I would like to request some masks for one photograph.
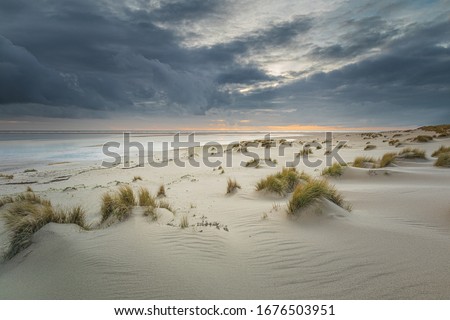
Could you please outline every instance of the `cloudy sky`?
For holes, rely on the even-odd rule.
[[[432,1],[313,0],[242,1],[234,0],[123,0],[0,0],[0,129],[265,129],[337,127],[343,128],[382,127],[403,127],[450,122],[450,0]]]

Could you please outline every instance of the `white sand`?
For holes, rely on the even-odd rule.
[[[284,213],[289,196],[283,198],[254,191],[254,185],[260,178],[280,170],[285,159],[292,159],[292,154],[302,147],[298,144],[286,149],[286,157],[271,156],[278,159],[277,168],[239,168],[239,161],[247,158],[239,153],[233,153],[234,168],[225,168],[224,174],[206,167],[196,168],[177,168],[172,161],[167,168],[102,169],[85,167],[73,163],[50,166],[36,173],[16,173],[13,181],[38,181],[32,186],[36,193],[62,206],[82,205],[87,211],[89,220],[94,223],[100,219],[100,197],[105,192],[116,188],[116,181],[128,183],[136,190],[145,185],[154,193],[162,182],[166,185],[167,199],[176,208],[176,215],[159,208],[160,218],[156,223],[143,216],[141,208],[136,207],[130,219],[100,230],[82,231],[75,225],[48,224],[34,235],[32,245],[10,260],[0,264],[0,298],[47,299],[450,299],[450,169],[435,168],[430,154],[441,145],[450,146],[450,138],[420,144],[408,141],[403,145],[426,149],[428,160],[402,161],[393,166],[374,170],[347,167],[341,178],[328,178],[354,207],[351,213],[323,200],[308,210],[296,222]],[[384,136],[368,140],[355,133],[339,133],[333,139],[349,139],[348,148],[343,148],[340,153],[346,161],[352,161],[355,156],[364,155],[378,157],[388,151],[401,151],[385,142]],[[7,185],[5,179],[0,181],[1,195],[12,195],[23,191],[27,185]],[[243,188],[232,195],[225,195],[227,177],[235,178]],[[191,227],[183,230],[177,227],[183,214],[188,216]],[[299,138],[304,141],[325,140],[323,133]],[[0,222],[0,240],[7,244],[7,232]],[[219,227],[196,225],[206,220],[219,223]],[[363,151],[367,141],[378,146],[373,151]],[[318,176],[321,172],[301,165],[297,167]],[[404,140],[421,132],[413,131],[395,139]],[[66,181],[48,182],[60,176],[70,176]],[[313,157],[323,158],[323,150],[314,150]],[[140,175],[144,180],[130,183],[134,175]],[[395,132],[384,133],[389,139]]]

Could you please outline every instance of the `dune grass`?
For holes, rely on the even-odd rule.
[[[138,200],[139,206],[144,207],[155,207],[157,206],[156,202],[156,198],[152,195],[150,193],[148,189],[143,187],[141,187],[138,192]]]
[[[382,168],[386,167],[393,163],[395,160],[397,156],[397,154],[395,153],[387,153],[383,155],[379,161],[379,167]]]
[[[335,163],[331,166],[327,167],[323,169],[321,174],[322,176],[326,176],[337,177],[342,175],[344,170],[342,166],[338,163]]]
[[[87,231],[90,227],[86,222],[84,210],[80,207],[76,207],[67,210],[59,209],[55,209],[52,205],[50,201],[43,199],[31,192],[27,192],[14,198],[9,198],[11,204],[1,216],[9,233],[9,245],[5,254],[4,258],[8,260],[27,247],[31,244],[33,234],[47,224],[52,223],[76,224]]]
[[[450,151],[450,147],[441,146],[440,148],[432,153],[432,157],[438,157],[440,154],[445,153],[449,153]]]
[[[6,174],[4,174],[0,173],[0,178],[4,178],[5,179],[10,180],[14,178],[14,175]]]
[[[311,178],[304,172],[300,173],[294,168],[283,168],[282,171],[272,175],[266,177],[257,182],[256,187],[257,192],[263,190],[281,195],[292,192],[295,188],[302,180],[306,181]]]
[[[101,213],[102,217],[101,222],[105,221],[111,217],[113,217],[119,221],[123,221],[131,215],[132,207],[136,205],[136,200],[132,188],[129,186],[121,186],[116,192],[112,193],[105,193],[102,197]]]
[[[420,135],[416,136],[413,140],[413,141],[421,143],[425,143],[433,140],[433,137],[432,137],[428,135]]]
[[[415,148],[405,148],[398,153],[399,157],[406,159],[426,159],[425,151]]]
[[[179,225],[181,229],[185,229],[189,227],[189,223],[187,215],[184,215],[181,219]]]
[[[241,189],[241,186],[237,183],[235,179],[228,178],[227,183],[227,189],[226,194],[230,194],[234,192],[238,189]]]
[[[376,146],[371,144],[369,144],[363,149],[366,151],[372,150],[376,148]]]
[[[156,211],[156,207],[152,206],[149,206],[145,207],[143,215],[147,217],[150,217],[152,221],[157,221],[158,219],[158,215]]]
[[[158,190],[157,195],[158,198],[165,197],[166,197],[166,195],[165,186],[162,184],[161,184]]]
[[[450,152],[446,152],[448,153],[440,153],[437,160],[435,161],[434,166],[441,167],[450,168]]]
[[[162,200],[160,200],[157,205],[159,208],[163,208],[175,214],[176,212],[175,210],[169,202]]]
[[[363,168],[367,166],[367,164],[370,164],[375,167],[377,160],[371,157],[361,157],[361,156],[355,158],[352,165],[354,167]]]
[[[132,182],[141,181],[142,181],[142,177],[140,176],[134,176]]]
[[[252,159],[248,161],[247,161],[245,165],[245,167],[257,167],[259,165],[260,161],[260,159]]]
[[[295,189],[291,199],[288,204],[287,211],[289,215],[298,215],[302,209],[307,207],[312,204],[319,199],[327,199],[331,201],[339,206],[344,207],[344,201],[342,195],[336,190],[334,186],[331,185],[325,180],[314,179],[303,185],[298,185]]]

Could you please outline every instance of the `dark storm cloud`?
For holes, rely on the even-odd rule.
[[[355,57],[370,50],[384,45],[398,35],[399,31],[397,27],[388,23],[387,21],[377,16],[372,16],[359,19],[352,18],[341,23],[341,27],[349,30],[338,38],[335,44],[327,46],[316,46],[310,53],[310,57],[314,59],[339,59]]]
[[[191,0],[189,1],[167,1],[162,3],[160,7],[152,12],[152,16],[156,19],[160,21],[170,22],[174,21],[187,20],[196,20],[206,16],[208,16],[218,11],[225,2],[218,0]]]
[[[294,103],[304,111],[310,112],[321,110],[320,116],[324,113],[330,115],[345,114],[348,118],[375,115],[385,112],[384,115],[401,114],[414,117],[416,112],[424,108],[429,111],[429,118],[436,114],[436,120],[445,121],[450,121],[450,47],[441,45],[442,39],[450,39],[450,22],[446,22],[437,24],[424,26],[413,26],[406,35],[391,42],[390,47],[378,55],[345,66],[330,72],[318,72],[308,77],[274,89],[265,89],[248,96],[242,101],[242,107],[252,106],[257,109],[267,101],[275,101],[282,106]]]
[[[189,23],[200,23],[196,30],[208,29],[208,24],[225,23],[234,10],[239,10],[239,2],[215,1],[164,1],[156,6],[149,6],[147,1],[135,0],[132,7],[122,2],[105,0],[93,1],[87,0],[71,1],[49,0],[43,1],[1,0],[0,8],[0,110],[3,117],[11,115],[43,115],[49,117],[100,117],[110,112],[130,115],[203,114],[212,108],[242,110],[265,107],[278,108],[298,108],[301,116],[313,121],[315,112],[340,115],[350,119],[366,115],[378,117],[380,113],[392,114],[393,110],[404,114],[426,108],[449,120],[450,56],[449,48],[450,26],[444,9],[426,21],[404,22],[405,13],[395,20],[386,9],[389,3],[385,1],[352,7],[336,8],[336,14],[296,15],[304,10],[294,6],[284,20],[277,18],[247,29],[253,31],[240,33],[206,45],[186,46],[183,34],[189,33]],[[267,59],[274,52],[279,61],[294,55],[293,70],[285,72],[289,79],[270,74],[270,65],[277,65],[278,60],[258,60],[261,56]],[[420,10],[425,4],[400,0],[394,11]],[[295,68],[296,64],[315,66],[312,70]],[[243,94],[229,88],[246,88]],[[277,81],[277,87],[266,85],[272,81]]]

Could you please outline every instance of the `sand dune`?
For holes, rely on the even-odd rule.
[[[328,179],[354,208],[351,213],[325,200],[320,200],[294,220],[286,215],[286,205],[290,195],[283,197],[255,191],[254,185],[258,179],[280,170],[284,160],[300,150],[301,146],[297,141],[282,157],[273,157],[279,161],[277,167],[239,168],[238,161],[247,159],[243,154],[236,154],[237,163],[222,174],[204,166],[197,168],[180,168],[171,164],[166,168],[101,169],[77,167],[71,164],[50,167],[46,173],[35,173],[33,187],[36,193],[64,206],[83,204],[91,223],[99,223],[100,197],[106,191],[116,189],[118,184],[130,184],[134,190],[146,185],[154,194],[161,183],[166,185],[167,198],[177,213],[161,211],[159,221],[150,221],[139,207],[134,208],[130,218],[107,227],[84,232],[76,225],[48,224],[34,235],[32,245],[10,260],[0,264],[0,298],[43,299],[450,299],[450,201],[450,169],[435,168],[429,155],[441,145],[450,145],[449,138],[422,144],[406,140],[403,144],[427,150],[427,160],[402,160],[389,167],[379,169],[345,168],[343,176]],[[378,147],[370,151],[363,151],[366,142],[359,133],[341,133],[334,137],[349,139],[348,147],[342,149],[341,155],[347,162],[362,154],[380,158],[385,152],[401,150],[387,144],[383,135],[369,141]],[[227,177],[235,178],[242,188],[232,195],[225,195]],[[23,191],[24,185],[2,185],[1,194],[15,194]],[[301,164],[297,168],[318,176],[321,168],[308,168]],[[182,216],[188,216],[190,226],[184,230],[178,227]],[[301,139],[305,141],[325,139],[318,133]],[[3,243],[7,243],[7,233],[1,223],[0,236]],[[403,133],[402,140],[416,136],[420,131]],[[68,175],[70,179],[48,182],[53,177]],[[314,150],[313,157],[323,158],[324,150]],[[142,181],[131,183],[134,175],[142,176]],[[397,132],[384,133],[389,139]],[[18,173],[15,181],[26,179]]]

